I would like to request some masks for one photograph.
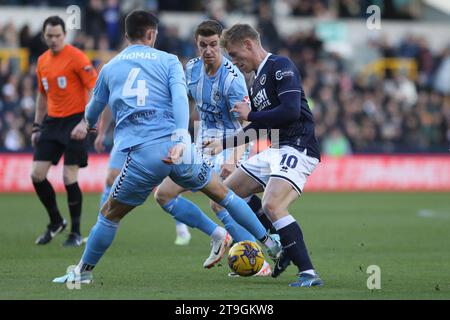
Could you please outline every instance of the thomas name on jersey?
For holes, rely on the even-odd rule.
[[[141,59],[152,60],[156,60],[158,57],[157,53],[143,52],[133,52],[129,53],[124,53],[118,56],[117,58],[120,60],[126,60]]]

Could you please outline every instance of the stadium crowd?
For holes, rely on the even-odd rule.
[[[316,120],[316,133],[324,153],[337,156],[352,153],[373,153],[448,152],[450,140],[450,45],[440,52],[432,52],[426,39],[412,34],[407,36],[399,43],[389,43],[385,38],[369,39],[365,48],[358,49],[356,55],[364,55],[373,61],[380,58],[413,58],[418,66],[417,78],[412,78],[401,72],[386,72],[380,77],[368,76],[351,69],[354,62],[324,50],[323,43],[312,30],[302,30],[285,38],[281,37],[273,20],[270,4],[263,1],[244,1],[241,8],[252,7],[257,3],[258,26],[264,46],[273,52],[289,55],[297,65],[301,73],[303,84]],[[32,34],[28,25],[18,30],[12,22],[1,22],[0,27],[0,50],[7,48],[28,48],[30,55],[29,67],[21,73],[17,61],[4,59],[0,60],[0,151],[31,151],[30,139],[35,106],[36,84],[35,70],[37,57],[46,49],[39,34]],[[72,43],[84,50],[92,49],[107,52],[120,49],[124,42],[122,29],[123,10],[118,0],[89,0],[84,18],[87,22]],[[157,48],[176,54],[183,63],[196,55],[193,40],[180,38],[178,26],[162,26],[159,31]],[[286,1],[293,15],[303,15],[302,10],[293,10],[297,1]],[[134,1],[143,2],[150,8],[158,9],[157,1]],[[212,18],[221,19],[215,8],[210,10]],[[234,1],[228,0],[226,9],[232,11]],[[328,0],[314,1],[327,8]],[[165,6],[170,6],[171,1],[164,1]],[[346,1],[340,1],[345,8]]]

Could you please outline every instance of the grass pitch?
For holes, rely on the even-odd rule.
[[[67,234],[59,235],[47,246],[34,246],[35,238],[44,230],[47,220],[44,210],[34,194],[1,194],[0,253],[0,299],[218,299],[223,300],[240,299],[450,299],[450,195],[443,193],[306,193],[291,208],[291,212],[301,224],[313,262],[325,283],[321,288],[291,288],[286,285],[295,278],[296,268],[291,265],[285,273],[277,279],[267,278],[229,278],[226,274],[230,271],[224,258],[222,266],[208,270],[202,269],[202,263],[209,253],[209,237],[193,229],[191,244],[185,247],[174,246],[175,226],[173,219],[161,210],[152,199],[128,215],[122,222],[113,244],[95,269],[93,285],[71,290],[65,286],[51,283],[53,278],[64,274],[67,266],[78,262],[84,248],[65,248],[61,246]],[[99,194],[85,194],[82,221],[82,232],[85,237],[96,220]],[[381,268],[381,289],[368,290],[366,270],[372,264]],[[190,193],[189,198],[209,212],[206,197]],[[65,195],[58,195],[58,202],[65,218],[69,218]]]

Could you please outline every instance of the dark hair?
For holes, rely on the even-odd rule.
[[[215,35],[221,36],[223,29],[223,27],[218,21],[214,20],[206,20],[199,24],[196,29],[195,34],[195,38],[196,40],[199,35],[207,37]]]
[[[143,38],[145,34],[148,29],[156,29],[159,22],[159,20],[156,16],[151,13],[147,11],[141,10],[136,10],[127,15],[125,22],[125,30],[127,35],[130,40],[139,40]]]
[[[61,18],[58,16],[50,16],[45,20],[43,24],[42,33],[45,33],[45,29],[47,25],[56,26],[61,25],[63,32],[66,33],[65,24],[65,23],[62,18]]]

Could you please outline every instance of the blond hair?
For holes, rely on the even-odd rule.
[[[224,49],[230,44],[238,42],[241,42],[246,39],[250,39],[260,43],[260,35],[257,30],[248,24],[235,24],[230,28],[224,30],[220,39],[220,44]]]

